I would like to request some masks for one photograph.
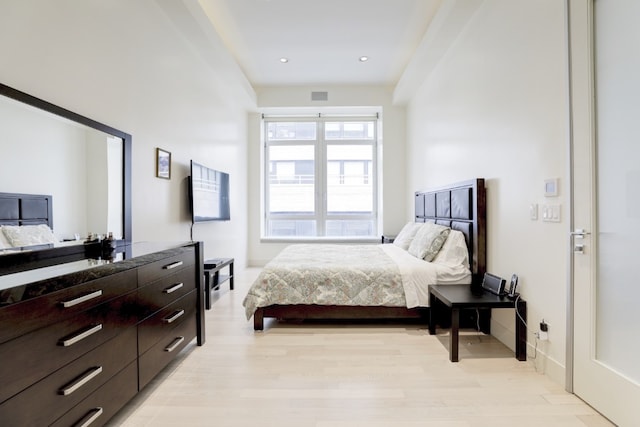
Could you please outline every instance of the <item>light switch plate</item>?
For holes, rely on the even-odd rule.
[[[531,220],[537,220],[538,218],[538,205],[534,203],[530,205],[530,209],[529,211]]]
[[[543,205],[542,210],[542,220],[546,222],[561,222],[561,205]]]

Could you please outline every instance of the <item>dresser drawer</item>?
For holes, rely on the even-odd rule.
[[[54,324],[0,345],[0,379],[0,403],[61,367],[90,351],[124,330],[137,324],[136,303],[136,293],[132,292],[126,295],[78,314],[74,317]]]
[[[188,318],[195,317],[197,292],[193,291],[162,309],[155,314],[138,325],[138,353],[142,354],[155,344],[162,339],[176,327]]]
[[[126,366],[137,358],[136,343],[137,336],[136,329],[132,327],[71,363],[67,365],[0,405],[0,418],[3,424],[15,426],[22,425],[38,426],[45,425],[61,416],[67,411],[76,405]],[[34,402],[37,402],[38,410],[33,410]]]
[[[138,270],[138,285],[143,286],[162,277],[194,264],[195,264],[195,250],[191,247],[187,248],[184,248],[180,253],[164,259],[142,266]]]
[[[174,359],[177,354],[189,343],[196,337],[196,316],[192,313],[187,319],[166,334],[166,336],[139,357],[139,384],[140,389],[144,388],[155,376],[161,370]]]
[[[52,427],[86,426],[97,427],[102,426],[120,410],[128,401],[134,397],[137,392],[137,370],[136,361],[130,364],[108,382],[94,392],[63,416],[51,424]]]
[[[90,281],[73,287],[64,288],[64,278],[59,279],[61,291],[55,292],[6,307],[0,310],[0,343],[5,342],[29,332],[74,316],[79,313],[99,304],[109,301],[123,294],[136,289],[137,285],[137,275],[135,269]]]
[[[138,291],[139,319],[141,320],[146,318],[170,303],[182,297],[196,288],[195,281],[195,272],[193,268],[185,268],[176,273],[166,277],[163,277]]]

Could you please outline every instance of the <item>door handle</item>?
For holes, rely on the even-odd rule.
[[[591,233],[586,231],[583,229],[576,229],[576,230],[570,233],[570,235],[576,238],[582,239],[583,238],[587,235],[590,235]]]
[[[586,231],[583,229],[576,229],[576,230],[570,233],[570,236],[575,238],[576,240],[579,239],[584,239],[585,237],[586,236],[591,234],[592,233]],[[573,247],[573,252],[577,254],[584,254],[585,252],[585,245],[582,243],[574,242]]]

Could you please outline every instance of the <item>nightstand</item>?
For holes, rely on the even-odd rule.
[[[393,243],[395,239],[396,236],[394,235],[385,235],[383,234],[381,238],[381,243],[385,244],[386,243]]]
[[[495,295],[486,291],[480,292],[472,292],[470,285],[429,285],[429,300],[430,310],[429,333],[433,336],[436,332],[436,318],[434,310],[437,299],[451,309],[451,325],[449,350],[451,362],[458,362],[459,319],[460,309],[473,309],[512,308],[516,309],[515,324],[515,357],[520,361],[526,361],[526,339],[527,329],[526,325],[527,313],[526,302],[519,297],[513,300]]]

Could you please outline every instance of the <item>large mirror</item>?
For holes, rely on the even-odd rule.
[[[89,233],[100,234],[112,232],[115,238],[131,241],[131,136],[123,132],[2,84],[0,85],[0,148],[2,155],[2,166],[0,170],[0,192],[51,195],[53,203],[53,231],[60,240],[83,242]]]

